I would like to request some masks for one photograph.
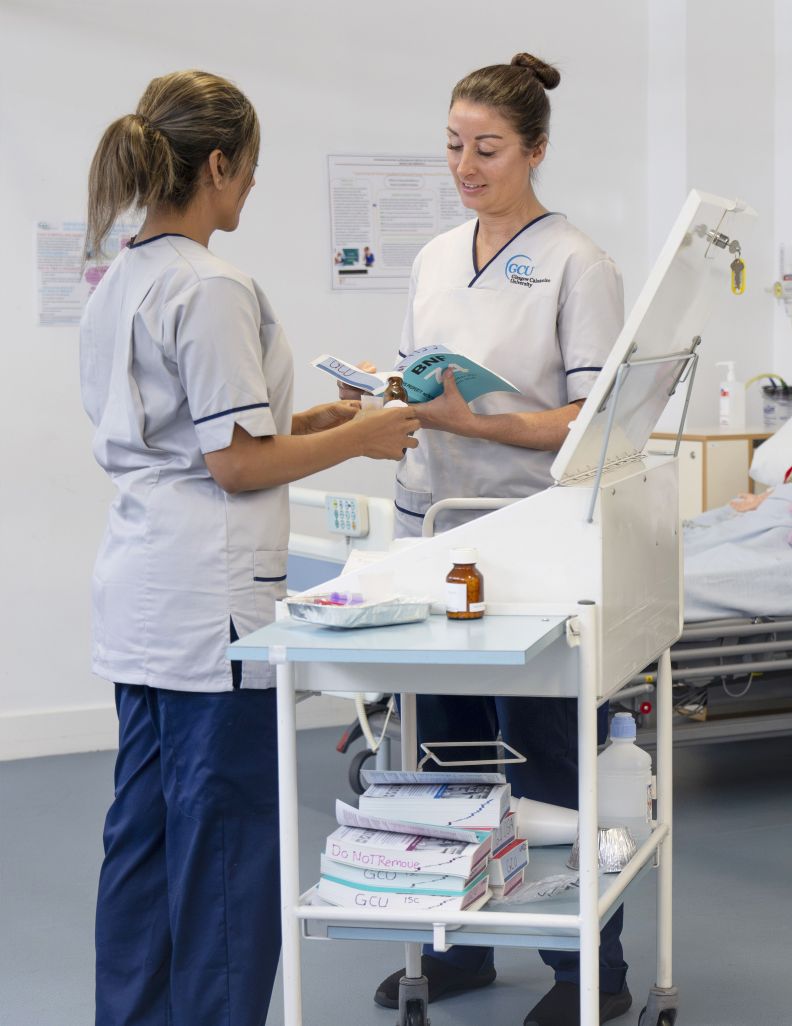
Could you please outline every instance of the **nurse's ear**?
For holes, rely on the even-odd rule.
[[[209,180],[207,184],[211,184],[218,190],[222,190],[226,185],[230,177],[229,172],[228,162],[223,152],[219,149],[215,149],[209,155],[207,160],[209,175]]]
[[[541,164],[545,158],[548,145],[548,136],[543,134],[536,143],[529,151],[529,161],[532,171],[535,171]]]

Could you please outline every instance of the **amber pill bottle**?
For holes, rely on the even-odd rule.
[[[388,381],[383,396],[385,405],[394,402],[408,404],[408,396],[403,381],[403,375],[399,372],[395,372],[388,376]]]
[[[484,583],[482,575],[476,566],[478,556],[475,548],[461,548],[451,550],[451,557],[454,565],[446,578],[446,614],[449,620],[468,620],[481,618],[485,612],[484,595]]]

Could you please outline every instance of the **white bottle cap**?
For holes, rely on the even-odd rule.
[[[457,548],[451,550],[451,558],[454,564],[475,564],[478,558],[478,554],[475,548],[469,547],[467,548]]]
[[[398,371],[394,370],[387,373],[387,378],[389,379],[393,378],[397,378],[402,381],[404,376],[402,371]]]

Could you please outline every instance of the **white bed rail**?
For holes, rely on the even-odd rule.
[[[291,532],[289,542],[289,552],[294,555],[345,563],[352,548],[387,551],[393,536],[394,514],[393,501],[384,498],[363,496],[368,506],[369,530],[365,537],[350,537],[339,534],[325,536]],[[338,491],[334,492],[291,485],[289,489],[290,506],[295,507],[324,509],[327,497],[352,494]]]

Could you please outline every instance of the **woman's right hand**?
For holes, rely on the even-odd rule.
[[[418,441],[411,435],[420,428],[420,423],[408,406],[361,412],[350,423],[361,432],[362,447],[362,455],[375,459],[384,459],[401,460],[407,448],[418,447]]]
[[[339,398],[343,400],[359,400],[362,395],[371,393],[354,388],[338,380],[338,386]],[[364,361],[356,365],[361,370],[372,374],[377,372],[376,366],[366,361]]]

